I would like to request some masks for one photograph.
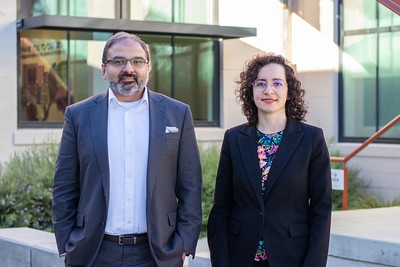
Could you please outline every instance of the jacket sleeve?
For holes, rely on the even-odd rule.
[[[331,219],[332,201],[332,196],[331,173],[329,152],[321,129],[317,129],[315,132],[314,141],[312,149],[313,153],[309,167],[309,181],[310,203],[310,230],[308,251],[304,261],[303,266],[324,266],[326,265],[329,246]]]
[[[59,152],[55,167],[54,182],[52,192],[53,226],[59,253],[62,254],[65,252],[65,245],[70,235],[76,224],[76,220],[79,192],[79,184],[78,180],[79,174],[79,162],[77,152],[77,145],[76,136],[70,113],[70,109],[67,107],[65,114],[65,120],[60,145]]]
[[[176,196],[178,201],[177,220],[177,231],[183,241],[184,251],[194,257],[198,239],[200,232],[202,220],[202,173],[197,141],[195,135],[192,115],[189,107],[187,105],[182,127],[181,140],[180,138],[178,157],[178,168]]]
[[[208,243],[210,250],[210,254],[212,266],[226,267],[230,266],[229,262],[228,243],[228,224],[230,212],[232,208],[233,199],[232,186],[232,165],[231,152],[229,142],[229,130],[225,132],[225,133],[221,149],[220,158],[216,180],[213,206],[208,219],[207,232]]]

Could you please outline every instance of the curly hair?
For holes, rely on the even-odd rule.
[[[293,68],[288,64],[290,64],[283,56],[271,53],[260,55],[255,55],[252,60],[248,61],[239,76],[239,79],[235,82],[238,86],[235,92],[236,98],[241,105],[242,109],[242,113],[246,116],[249,125],[255,125],[258,120],[258,110],[255,104],[253,96],[253,87],[252,83],[256,80],[260,69],[266,65],[273,63],[282,65],[284,67],[285,71],[286,80],[288,88],[288,98],[285,105],[285,112],[287,117],[299,120],[300,121],[305,121],[305,116],[307,113],[307,107],[304,100],[305,90],[302,88],[301,83],[296,77]]]

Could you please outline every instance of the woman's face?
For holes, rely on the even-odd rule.
[[[281,64],[271,63],[266,65],[260,69],[257,78],[253,83],[253,96],[255,104],[257,107],[259,116],[263,116],[276,115],[285,116],[285,107],[286,101],[288,97],[288,88],[286,80],[285,71],[284,67]]]

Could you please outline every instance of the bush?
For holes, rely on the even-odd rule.
[[[219,160],[219,147],[215,145],[206,148],[201,146],[199,147],[200,152],[200,156],[202,167],[203,182],[202,203],[202,223],[200,237],[205,237],[207,234],[206,228],[207,226],[208,218],[213,202],[214,195],[215,181]]]
[[[21,152],[15,153],[10,157],[10,161],[0,166],[0,228],[13,227],[29,227],[41,230],[52,232],[52,218],[51,195],[54,173],[54,167],[57,156],[58,148],[58,144],[54,142],[50,142],[33,146]],[[216,145],[206,148],[200,146],[200,152],[203,174],[203,200],[202,204],[203,214],[203,223],[201,229],[201,237],[206,236],[206,227],[213,200],[216,173],[219,157],[219,149]]]
[[[50,142],[32,146],[26,150],[13,154],[10,158],[9,163],[4,164],[0,164],[0,227],[28,227],[51,232],[52,228],[51,190],[53,182],[54,168],[58,150],[58,143]],[[213,202],[215,182],[220,153],[218,145],[206,147],[199,146],[203,177],[203,199],[202,203],[203,215],[200,237],[205,237],[207,233],[206,229],[208,218]],[[359,170],[353,168],[349,168],[348,193],[348,205],[349,209],[361,209],[400,205],[400,198],[390,202],[385,202],[372,197],[364,192],[369,187],[363,180],[359,178]],[[333,210],[340,210],[342,207],[342,191],[333,190]],[[332,163],[332,168],[341,168],[340,163]],[[330,153],[333,156],[340,156],[339,152],[335,151]]]
[[[1,164],[0,173],[0,227],[28,227],[51,232],[52,228],[51,190],[53,181],[54,167],[58,149],[58,144],[49,141],[48,143],[39,145],[34,145],[21,152],[15,153],[11,156],[9,163]]]

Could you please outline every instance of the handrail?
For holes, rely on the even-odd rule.
[[[373,142],[387,131],[398,123],[400,122],[400,114],[393,119],[389,122],[383,127],[370,137],[366,140],[356,149],[345,157],[330,157],[330,161],[333,162],[337,162],[344,163],[344,168],[343,166],[344,174],[344,186],[342,198],[342,208],[343,210],[347,210],[348,206],[348,171],[346,165],[347,162],[367,146]]]

